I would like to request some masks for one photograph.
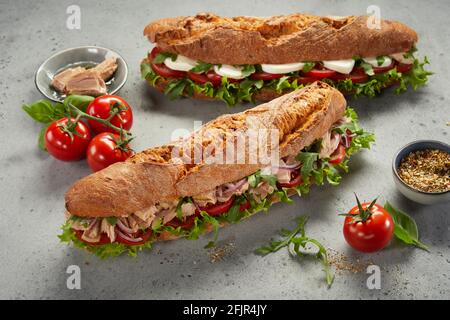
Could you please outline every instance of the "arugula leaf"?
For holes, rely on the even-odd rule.
[[[188,83],[186,79],[180,79],[178,80],[174,80],[169,83],[164,92],[168,96],[170,100],[174,100],[183,96],[187,83]]]
[[[305,227],[308,220],[308,216],[301,216],[296,219],[298,224],[296,228],[292,231],[286,230],[281,230],[280,234],[285,239],[277,240],[271,240],[268,245],[256,249],[254,253],[264,256],[271,253],[276,252],[285,247],[288,247],[288,251],[291,256],[299,258],[302,257],[306,254],[304,250],[308,244],[313,244],[319,249],[314,256],[323,263],[327,285],[330,287],[334,279],[334,275],[331,269],[327,254],[326,248],[317,240],[306,236]]]
[[[387,201],[384,207],[392,217],[394,221],[394,234],[396,238],[407,244],[412,245],[424,250],[429,251],[428,247],[426,245],[419,241],[419,238],[417,225],[413,218],[404,212],[400,210],[395,208]]]
[[[197,61],[197,65],[189,71],[192,72],[197,73],[206,72],[210,70],[213,66],[213,64],[207,63],[201,61]]]
[[[156,55],[152,62],[156,64],[162,63],[168,58],[169,58],[173,61],[175,61],[177,58],[177,54],[166,52],[161,52]]]
[[[200,213],[202,217],[204,222],[209,224],[213,226],[214,233],[214,237],[212,241],[208,242],[208,243],[205,247],[205,248],[209,248],[214,247],[217,241],[218,237],[218,232],[220,225],[219,221],[213,217],[209,215],[208,214],[207,212],[203,211]]]
[[[301,171],[302,177],[305,181],[311,174],[311,173],[314,169],[314,165],[318,159],[318,153],[312,152],[301,152],[294,158],[297,160],[301,162],[302,164]]]

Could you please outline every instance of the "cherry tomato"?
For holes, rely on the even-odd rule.
[[[228,201],[221,203],[220,203],[205,207],[200,207],[201,212],[202,211],[206,211],[210,216],[217,216],[224,213],[228,212],[232,205],[233,205],[234,197],[231,197]]]
[[[80,121],[75,122],[75,118],[71,118],[71,122],[69,123],[67,118],[62,118],[51,123],[46,130],[44,138],[46,149],[52,156],[60,160],[67,161],[73,161],[83,159],[86,155],[86,150],[91,139],[91,134],[87,125]]]
[[[291,181],[286,183],[278,183],[279,188],[280,187],[287,188],[293,188],[303,183],[303,181],[299,170],[298,170],[291,172]]]
[[[79,230],[73,230],[75,233],[75,237],[76,235],[77,239],[89,245],[96,246],[108,244],[110,243],[110,240],[107,234],[103,233],[101,234],[100,239],[98,242],[93,243],[86,241],[83,239],[82,238],[83,231]]]
[[[89,115],[102,119],[108,119],[115,108],[118,112],[111,120],[111,124],[127,131],[131,129],[133,122],[133,115],[131,107],[125,100],[118,96],[110,95],[96,97],[89,105],[86,111]],[[97,121],[89,119],[88,123],[95,133],[107,132],[116,133],[117,131]]]
[[[412,64],[408,64],[398,63],[396,67],[398,72],[405,73],[409,73],[407,72],[411,71],[413,65]]]
[[[183,78],[186,76],[186,72],[182,71],[173,70],[167,67],[165,64],[161,63],[157,64],[153,63],[151,63],[151,68],[159,75],[163,77],[170,78]]]
[[[251,79],[258,80],[262,80],[267,81],[275,79],[279,79],[279,78],[283,77],[283,74],[274,74],[263,72],[256,72],[250,75]]]
[[[134,238],[142,238],[142,240],[137,242],[131,241],[128,240],[122,237],[120,233],[117,233],[117,237],[116,242],[131,246],[145,244],[146,241],[151,237],[152,233],[153,233],[151,228],[149,228],[145,231],[140,230],[134,234],[133,234],[129,237]]]
[[[187,75],[189,78],[190,79],[199,84],[206,84],[207,82],[211,82],[211,80],[205,75],[207,74],[201,73],[200,74],[198,73],[188,72]]]
[[[344,160],[346,155],[346,151],[345,147],[341,144],[339,144],[338,148],[335,150],[331,156],[329,161],[328,162],[332,164],[339,164]]]
[[[304,74],[305,77],[310,77],[318,79],[327,78],[329,78],[335,75],[337,73],[334,71],[330,70],[323,68],[325,69],[321,69],[315,68],[305,73]]]
[[[351,217],[354,216],[360,215],[360,210],[358,206],[353,207],[349,212],[351,216],[347,216],[344,223],[343,230],[344,236],[348,244],[355,249],[359,251],[368,253],[377,251],[382,249],[388,245],[393,235],[394,227],[394,223],[392,218],[384,208],[377,204],[374,204],[370,209],[370,203],[363,203],[361,206],[363,210],[368,212],[368,218],[363,221],[356,221]]]
[[[393,61],[389,66],[383,67],[373,67],[373,70],[375,74],[378,74],[386,72],[394,68],[395,67],[395,63]]]
[[[167,223],[166,225],[175,228],[182,227],[180,228],[184,230],[188,230],[190,229],[194,226],[195,220],[195,218],[199,216],[201,214],[197,212],[196,213],[192,215],[185,218],[186,219],[181,220],[176,217]]]
[[[133,154],[133,152],[126,143],[123,142],[119,135],[111,133],[104,132],[94,137],[88,147],[87,154],[87,160],[89,165],[94,172],[101,170],[105,168],[114,163],[124,161]]]

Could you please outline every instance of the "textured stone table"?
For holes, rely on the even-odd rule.
[[[0,164],[2,169],[0,173],[0,298],[218,298],[231,299],[254,298],[298,299],[307,298],[355,299],[362,298],[450,298],[450,205],[422,206],[408,201],[395,190],[391,175],[391,157],[399,147],[415,139],[428,138],[449,142],[449,127],[445,125],[450,119],[449,69],[450,31],[446,28],[450,1],[276,1],[227,1],[187,1],[104,1],[91,4],[87,1],[76,1],[81,9],[81,30],[67,30],[66,25],[66,9],[73,1],[13,1],[1,0],[0,5],[1,76],[0,83]],[[269,215],[261,214],[240,224],[221,230],[220,239],[235,243],[235,251],[222,262],[211,263],[207,252],[203,247],[209,238],[193,242],[185,240],[155,245],[154,251],[142,253],[136,260],[125,256],[112,260],[102,261],[82,251],[60,244],[57,237],[63,218],[63,195],[69,184],[90,173],[85,162],[65,163],[54,160],[37,149],[36,142],[39,126],[31,121],[21,109],[21,104],[42,98],[34,86],[33,74],[42,61],[59,50],[80,45],[99,45],[116,50],[124,56],[130,67],[128,81],[120,93],[134,106],[136,120],[133,130],[138,137],[134,143],[137,150],[167,142],[175,128],[192,129],[194,120],[207,121],[223,113],[242,111],[244,106],[229,109],[223,104],[185,100],[173,102],[145,86],[139,75],[139,62],[150,46],[142,34],[143,27],[152,19],[209,11],[224,15],[274,15],[301,11],[327,15],[365,14],[369,4],[379,4],[383,18],[403,20],[420,34],[419,50],[430,58],[435,73],[427,87],[399,96],[390,91],[375,99],[359,99],[348,102],[359,111],[362,125],[376,133],[377,141],[372,150],[356,155],[351,162],[351,173],[345,176],[340,187],[314,188],[310,194],[291,205],[275,205]],[[360,255],[348,248],[341,233],[342,219],[336,215],[354,205],[353,191],[368,200],[381,194],[382,201],[387,200],[413,215],[419,225],[422,241],[430,245],[431,253],[404,246],[396,246],[372,255]],[[382,278],[380,290],[367,290],[365,271],[357,273],[340,272],[330,290],[325,287],[320,264],[310,260],[300,263],[290,258],[284,250],[264,258],[252,254],[255,248],[267,242],[281,228],[293,228],[293,218],[301,214],[311,215],[307,228],[308,234],[348,257],[350,261],[380,265]],[[78,265],[81,269],[81,290],[68,290],[66,286],[68,265]]]

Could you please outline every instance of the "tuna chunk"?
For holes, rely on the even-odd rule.
[[[76,67],[74,68],[70,68],[63,71],[59,73],[55,76],[54,77],[51,83],[51,84],[57,91],[62,93],[66,92],[66,85],[69,79],[76,75],[77,75],[85,71],[87,69],[80,67]]]
[[[85,70],[85,71],[75,75],[70,78],[67,83],[65,89],[65,93],[70,94],[74,94],[94,96],[98,96],[103,95],[107,93],[106,86],[105,82],[99,75],[96,71],[92,70]]]
[[[95,70],[100,76],[104,81],[106,81],[112,77],[118,66],[116,62],[117,58],[108,58],[91,70]]]
[[[97,96],[107,94],[105,82],[106,81],[111,78],[114,73],[117,69],[117,58],[108,58],[94,68],[88,69],[81,67],[69,68],[55,75],[50,85],[55,88],[59,92],[65,94],[75,94]]]

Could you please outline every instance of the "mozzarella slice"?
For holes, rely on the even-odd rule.
[[[384,58],[384,62],[380,65],[378,65],[377,57],[373,57],[363,58],[364,61],[374,67],[387,67],[391,65],[392,61],[392,59],[391,58],[387,56],[383,56]]]
[[[224,64],[220,66],[215,65],[214,67],[214,71],[218,74],[224,77],[235,79],[241,79],[245,78],[245,75],[243,75],[241,67],[237,67],[230,65]]]
[[[177,57],[175,61],[174,61],[169,57],[164,60],[164,64],[169,68],[173,70],[180,71],[188,71],[195,67],[197,65],[196,61],[181,55],[177,55]]]
[[[355,64],[355,60],[351,59],[347,60],[335,60],[323,61],[325,68],[344,74],[349,74],[352,70]]]
[[[407,53],[406,52],[403,52],[399,53],[389,55],[397,61],[401,63],[408,64],[413,64],[414,62],[414,58],[412,57],[406,58],[403,56]]]
[[[261,67],[264,72],[272,74],[283,74],[297,71],[302,70],[305,64],[305,63],[300,62],[298,63],[278,64],[261,64]]]

